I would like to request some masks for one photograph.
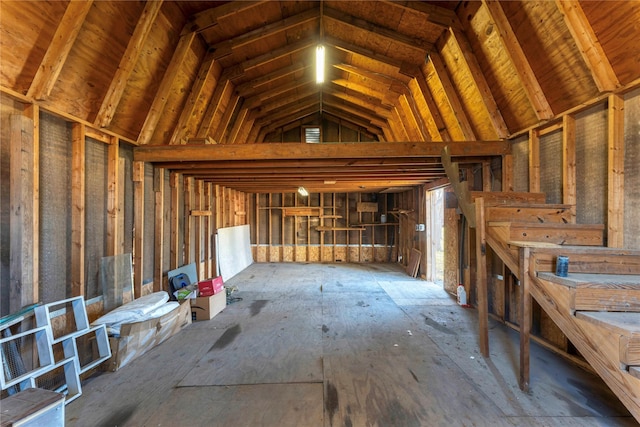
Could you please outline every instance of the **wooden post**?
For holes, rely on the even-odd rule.
[[[212,249],[211,245],[212,233],[212,215],[209,215],[204,218],[204,228],[203,232],[204,238],[204,260],[205,258],[204,275],[206,279],[214,276],[212,269]],[[211,204],[212,194],[212,183],[208,182],[204,184],[204,211],[212,212]]]
[[[607,222],[607,245],[610,247],[622,248],[624,244],[624,161],[625,152],[624,129],[624,97],[617,94],[609,95],[608,104],[608,195],[607,205],[608,209]]]
[[[192,262],[191,257],[191,217],[190,213],[191,207],[192,190],[193,178],[184,176],[184,181],[184,247],[184,251],[183,262],[185,265]]]
[[[519,263],[520,295],[519,319],[520,327],[520,361],[519,384],[522,391],[529,391],[530,369],[530,334],[532,322],[532,301],[529,289],[530,285],[529,266],[530,248],[526,247],[519,247]]]
[[[164,245],[164,168],[154,168],[154,179],[153,183],[154,187],[155,204],[154,257],[154,277],[153,288],[154,292],[161,291],[164,287],[163,283]]]
[[[487,274],[486,251],[486,242],[484,212],[484,198],[478,198],[475,200],[476,222],[476,251],[477,269],[476,273],[477,283],[477,301],[479,321],[479,341],[481,354],[485,357],[489,357],[488,327]]]
[[[34,140],[32,120],[22,115],[11,115],[10,120],[10,218],[10,257],[9,276],[10,280],[9,293],[9,312],[16,312],[26,305],[36,302],[38,294],[38,287],[34,280],[33,238],[38,232],[34,227],[34,214],[35,198],[34,185],[36,181],[34,175],[34,168],[36,160],[34,156]]]
[[[74,123],[72,129],[72,145],[73,149],[72,158],[72,220],[71,278],[72,296],[85,296],[85,198],[85,151],[86,147],[85,138],[86,129],[84,124],[78,123]]]
[[[179,195],[178,180],[179,174],[175,172],[170,172],[170,179],[169,183],[171,191],[171,200],[170,219],[171,223],[170,244],[170,268],[175,269],[179,267],[178,263],[179,245]]]
[[[203,235],[203,217],[200,215],[193,217],[194,225],[194,246],[196,269],[199,281],[203,277],[202,264],[203,241],[202,243]],[[202,180],[198,180],[194,182],[194,209],[198,210],[202,210],[203,206],[203,195],[204,191],[203,184],[204,184]]]
[[[106,252],[108,256],[113,256],[120,253],[120,248],[118,244],[121,238],[120,235],[122,232],[119,223],[120,212],[119,209],[119,170],[120,166],[118,137],[110,137],[110,143],[108,147],[107,184],[108,188],[107,213],[107,240],[106,244],[107,248]]]
[[[563,203],[572,205],[571,209],[573,221],[575,224],[576,206],[577,195],[576,190],[576,152],[575,148],[576,144],[575,131],[575,118],[568,114],[563,117],[563,139],[562,143],[563,147]]]
[[[138,161],[133,161],[133,180],[134,214],[134,253],[133,257],[134,261],[134,298],[142,297],[143,270],[144,226],[144,212],[145,208],[144,201],[144,162]]]
[[[529,133],[529,192],[540,192],[540,147],[539,134],[538,130],[531,130]]]

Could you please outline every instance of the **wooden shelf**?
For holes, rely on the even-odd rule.
[[[356,227],[358,228],[350,227],[337,227],[323,226],[319,226],[315,228],[316,230],[321,232],[324,231],[363,231],[367,229],[363,227]]]
[[[392,226],[399,225],[399,223],[393,222],[391,223],[387,222],[385,223],[363,223],[353,224],[350,226],[357,227],[376,226]]]

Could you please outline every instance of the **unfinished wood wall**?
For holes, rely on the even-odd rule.
[[[100,264],[102,257],[132,252],[134,260],[134,289],[137,295],[167,288],[166,272],[186,263],[196,262],[201,279],[216,275],[214,236],[218,228],[247,224],[248,198],[246,194],[187,177],[173,176],[168,171],[134,161],[131,148],[114,137],[93,130],[89,132],[84,125],[60,117],[2,95],[0,99],[1,121],[0,146],[1,160],[0,179],[2,183],[0,195],[1,277],[1,315],[6,315],[34,302],[50,302],[82,294],[90,303],[89,314],[94,318],[102,309],[101,299]]]
[[[280,193],[256,194],[251,196],[251,235],[254,258],[257,262],[401,262],[406,264],[412,247],[418,248],[415,229],[418,213],[416,209],[418,198],[413,192],[387,194],[359,193],[313,193],[305,197],[295,193]],[[381,214],[386,215],[386,223],[380,223]]]
[[[637,207],[640,203],[640,90],[636,89],[623,95],[612,95],[605,99],[566,115],[562,119],[532,130],[528,134],[513,139],[513,175],[514,191],[545,192],[547,203],[573,204],[575,221],[580,224],[605,224],[605,243],[611,247],[639,249],[638,234],[640,219]],[[487,253],[488,300],[490,313],[517,329],[519,316],[519,286],[516,279],[489,247]],[[460,258],[462,269],[461,281],[471,287],[470,300],[475,301],[474,230],[467,227],[460,228],[459,215],[453,210],[446,209],[452,218],[446,221],[446,235],[461,238],[460,246],[447,246],[446,257],[450,259]],[[542,344],[575,355],[575,349],[547,314],[533,300],[533,334]],[[486,188],[488,171],[493,178],[501,174],[494,163],[488,170],[477,165],[464,172],[474,189],[501,190],[494,178]],[[446,262],[445,289],[452,290],[454,280],[460,276],[460,272],[453,269],[459,266]]]

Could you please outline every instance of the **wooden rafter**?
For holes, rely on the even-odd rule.
[[[537,115],[538,119],[545,120],[552,118],[554,114],[549,103],[521,46],[517,39],[509,21],[504,12],[504,11],[498,0],[482,0],[490,16],[497,28],[498,33],[505,52],[509,57],[514,69],[518,75],[520,83],[524,90]]]
[[[233,90],[234,86],[229,79],[225,77],[225,73],[224,72],[218,81],[215,89],[208,106],[197,133],[197,138],[204,138],[210,135],[211,129],[216,119],[221,116],[221,104],[223,100],[228,98]]]
[[[221,71],[221,67],[214,67],[213,55],[209,52],[201,63],[199,72],[193,84],[188,98],[175,127],[169,144],[177,144],[183,139],[191,121],[196,113],[196,108],[200,102],[207,94],[203,92],[208,82],[212,80],[218,81]]]
[[[237,106],[239,105],[240,99],[238,95],[234,93],[232,93],[228,103],[227,104],[224,112],[212,136],[214,140],[219,141],[217,142],[222,143],[233,114]]]
[[[460,29],[450,28],[449,32],[454,43],[464,59],[464,63],[468,70],[468,74],[476,89],[480,95],[478,98],[482,103],[494,130],[498,138],[506,138],[509,132],[491,91],[478,62],[477,59],[473,53],[466,36]]]
[[[190,33],[181,36],[168,67],[165,72],[162,80],[146,118],[138,139],[138,143],[142,145],[149,143],[151,141],[154,132],[170,94],[175,79],[183,64],[186,57],[191,49],[191,46],[195,38],[195,33]]]
[[[621,85],[601,45],[582,8],[578,2],[574,0],[555,0],[556,5],[563,16],[566,24],[577,46],[579,51],[588,67],[599,91],[604,92],[612,91]]]
[[[56,82],[84,22],[86,17],[90,10],[93,2],[91,1],[71,2],[70,1],[43,58],[32,81],[26,96],[39,100],[44,100],[49,96]]]
[[[424,15],[426,22],[440,26],[444,28],[455,27],[460,25],[457,17],[454,12],[436,5],[422,2],[410,1],[399,1],[383,0],[387,3],[392,4],[396,7],[401,7],[405,9],[418,12]]]
[[[128,43],[127,47],[100,107],[95,120],[95,124],[100,127],[108,127],[111,122],[126,88],[127,83],[134,69],[147,38],[153,27],[153,25],[163,3],[163,0],[146,2],[135,29]]]
[[[236,15],[244,11],[246,11],[267,2],[269,0],[264,0],[260,1],[249,1],[231,2],[202,11],[190,17],[188,22],[184,27],[182,35],[192,32],[200,32],[208,28],[218,25],[218,21],[222,20],[226,17]]]

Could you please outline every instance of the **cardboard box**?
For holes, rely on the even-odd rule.
[[[214,295],[220,292],[224,289],[224,284],[221,276],[214,278],[201,281],[198,284],[199,296],[209,296]]]
[[[226,306],[226,292],[220,292],[214,295],[206,297],[200,297],[190,300],[191,304],[192,320],[200,321],[203,320],[209,320],[222,311]]]

